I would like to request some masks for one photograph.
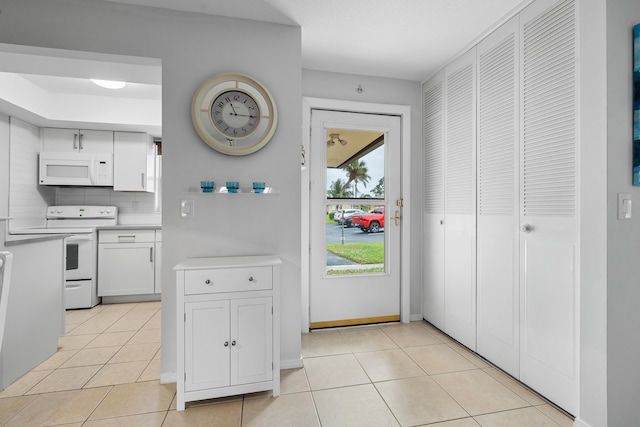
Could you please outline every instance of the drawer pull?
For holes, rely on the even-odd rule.
[[[207,285],[211,284],[211,283],[210,279],[206,279],[205,282],[205,284],[209,284]]]
[[[236,342],[234,339],[231,344],[232,346],[236,346]]]
[[[249,280],[251,282],[255,281],[254,280],[254,278],[253,277],[249,277],[248,281]]]
[[[229,342],[227,341],[225,341],[224,344],[225,347],[228,347],[229,346]]]

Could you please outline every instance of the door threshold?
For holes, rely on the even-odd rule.
[[[396,322],[400,322],[400,315],[392,315],[390,316],[384,316],[364,318],[352,319],[337,320],[333,321],[313,322],[310,323],[310,329],[318,329],[333,328],[351,326],[365,326],[374,324]]]

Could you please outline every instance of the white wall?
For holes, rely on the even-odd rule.
[[[3,0],[0,18],[0,43],[18,44],[158,58],[162,61],[163,107],[163,263],[162,376],[167,379],[175,372],[176,356],[175,282],[172,267],[186,257],[275,253],[283,258],[281,297],[281,354],[283,365],[300,363],[300,224],[295,215],[283,222],[282,213],[300,211],[299,169],[301,130],[301,29],[295,27],[118,4],[96,0],[63,0],[52,2],[45,0]],[[252,75],[266,85],[275,98],[279,111],[279,125],[271,143],[254,155],[236,158],[218,154],[201,141],[192,126],[190,111],[193,94],[201,82],[215,73],[236,71]],[[199,197],[183,192],[189,185],[196,185],[205,176],[220,182],[233,179],[245,184],[258,179],[280,189],[280,195],[260,198],[219,196]],[[186,198],[195,199],[195,218],[181,218],[180,201]]]
[[[422,183],[422,123],[421,82],[326,72],[311,70],[303,70],[302,75],[302,96],[360,102],[405,105],[411,108],[411,158],[411,195],[404,194],[404,198],[409,198],[413,201],[411,215],[413,219],[411,226],[411,274],[410,307],[411,318],[421,319],[421,302],[422,282],[421,261],[422,235],[421,231]],[[360,84],[363,90],[361,94],[356,89]]]
[[[606,11],[607,31],[606,35],[607,93],[607,180],[608,232],[607,247],[607,290],[608,426],[636,426],[640,417],[640,366],[639,362],[640,346],[640,262],[640,210],[640,187],[632,187],[632,146],[633,114],[632,110],[633,66],[632,57],[633,25],[640,22],[640,8],[637,0],[608,0]],[[617,220],[617,195],[620,191],[632,193],[635,210],[631,220]]]
[[[38,181],[38,154],[41,149],[39,128],[21,120],[10,117],[10,166],[9,189],[9,216],[13,218],[9,223],[9,230],[32,227],[44,226],[47,206],[54,203],[55,197],[55,191],[53,187],[39,186]]]
[[[9,155],[10,133],[9,117],[0,113],[0,218],[8,216],[9,188]]]
[[[605,10],[607,0],[590,0],[586,2],[578,2],[579,24],[579,80],[580,84],[579,99],[580,111],[578,139],[580,166],[580,237],[581,241],[580,292],[580,405],[579,420],[589,426],[605,427],[607,420],[607,372],[606,368],[607,314],[606,298],[607,286],[607,191],[606,78],[606,19]]]

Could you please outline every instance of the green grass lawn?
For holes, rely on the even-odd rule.
[[[384,242],[373,242],[371,243],[352,243],[342,244],[338,243],[326,245],[326,250],[339,256],[350,260],[362,265],[371,264],[380,264],[384,263]]]

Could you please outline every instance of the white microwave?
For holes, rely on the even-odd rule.
[[[79,186],[113,186],[113,155],[106,153],[79,153],[57,152],[41,152],[39,156],[39,184],[44,185]]]

